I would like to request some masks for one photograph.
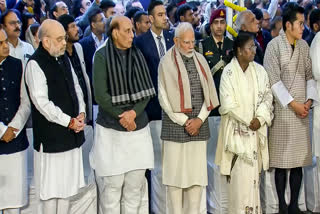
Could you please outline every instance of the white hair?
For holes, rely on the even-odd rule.
[[[265,9],[261,9],[262,13],[265,14],[266,13],[270,15],[270,13],[268,12],[269,11]]]
[[[182,22],[176,27],[175,32],[175,37],[181,37],[181,35],[190,30],[194,32],[194,30],[192,26],[189,22]]]
[[[250,10],[246,10],[241,12],[237,15],[237,18],[235,22],[235,29],[238,33],[241,30],[242,26],[246,23],[247,19],[246,19],[247,14],[252,13]]]

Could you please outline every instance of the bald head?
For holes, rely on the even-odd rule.
[[[124,16],[117,16],[112,19],[112,20],[110,24],[109,32],[109,36],[111,36],[115,45],[117,48],[125,50],[131,47],[134,35],[133,34],[133,27],[132,23],[130,19]]]
[[[38,36],[40,40],[41,41],[42,41],[44,37],[48,37],[49,36],[53,34],[51,33],[58,31],[63,31],[64,33],[64,29],[63,27],[58,21],[51,19],[46,19],[41,25],[39,29]]]
[[[50,19],[46,19],[41,25],[38,32],[39,38],[42,43],[43,47],[48,51],[51,56],[57,57],[63,55],[65,51],[66,46],[66,42],[65,37],[66,37],[66,33],[63,27],[58,21]]]

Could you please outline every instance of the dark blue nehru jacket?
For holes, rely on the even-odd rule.
[[[8,56],[5,60],[0,67],[0,121],[6,125],[8,125],[14,117],[19,108],[20,102],[20,94],[21,80],[23,72],[22,68],[22,64],[21,60],[15,58],[10,56]],[[25,127],[15,139],[8,143],[0,140],[0,154],[10,154],[22,151],[26,149],[29,144],[27,139],[26,132]]]

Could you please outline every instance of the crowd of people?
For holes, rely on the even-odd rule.
[[[311,165],[313,155],[320,159],[320,108],[319,104],[320,98],[320,33],[320,1],[302,0],[291,2],[284,0],[244,0],[246,10],[238,13],[232,25],[238,35],[228,36],[226,19],[227,9],[222,0],[212,1],[190,1],[180,0],[165,2],[158,0],[145,1],[135,0],[113,2],[112,0],[18,0],[0,0],[0,193],[0,214],[19,214],[28,201],[27,160],[28,139],[25,128],[32,128],[34,155],[34,182],[39,214],[70,214],[70,197],[77,195],[86,184],[84,176],[82,148],[86,138],[84,131],[85,125],[94,128],[94,142],[89,155],[90,165],[94,173],[94,182],[97,187],[98,208],[97,213],[103,214],[138,213],[146,177],[150,186],[150,172],[154,167],[154,144],[162,144],[162,182],[167,191],[168,199],[165,205],[171,214],[199,214],[203,188],[208,185],[207,164],[207,144],[211,137],[217,142],[215,164],[219,166],[221,175],[226,177],[230,191],[228,213],[233,214],[262,214],[260,198],[260,178],[262,170],[275,169],[274,177],[280,214],[299,214],[298,199],[303,177],[303,167]],[[209,119],[219,124],[217,137],[212,135]],[[288,205],[285,199],[286,183],[289,170],[290,199]]]

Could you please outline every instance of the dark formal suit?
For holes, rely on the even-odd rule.
[[[149,31],[135,38],[134,42],[136,46],[140,49],[146,60],[152,80],[152,81],[157,92],[158,92],[158,67],[160,60],[157,45],[151,32],[151,30],[149,30]],[[162,111],[158,100],[158,96],[157,96],[153,98],[152,98],[149,103],[146,109],[148,116],[148,117],[150,121],[155,120],[161,120],[161,111]],[[173,40],[173,36],[174,35],[169,32],[164,30],[163,34],[165,41],[167,50],[171,48],[174,45]]]
[[[219,50],[218,46],[212,36],[210,36],[205,39],[199,44],[199,52],[204,55],[208,63],[211,70],[216,66],[221,59],[224,61],[225,65],[229,63],[231,61],[233,54],[232,55],[233,45],[233,41],[226,37],[224,39],[222,47],[222,50]],[[219,98],[219,89],[221,77],[224,67],[225,66],[221,66],[214,74],[213,77],[218,96]],[[211,110],[210,116],[220,116],[219,111],[218,113],[218,108],[215,108],[212,112]]]
[[[93,57],[96,50],[96,47],[95,42],[92,36],[92,34],[88,35],[90,36],[85,37],[79,41],[83,49],[85,63],[86,65],[86,71],[88,75],[90,80],[91,88],[92,93],[93,93],[92,80],[92,67]],[[93,100],[93,104],[97,105],[94,99],[94,95],[92,96]]]

